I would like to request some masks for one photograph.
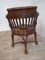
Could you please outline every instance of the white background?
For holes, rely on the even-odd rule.
[[[28,6],[29,5],[30,7],[31,3],[31,0],[0,0],[0,31],[3,31],[10,30],[9,25],[8,27],[8,22],[6,18],[7,10],[7,8],[9,8],[21,6]]]
[[[37,31],[40,35],[41,37],[45,38],[45,0],[32,0],[31,3],[33,5],[39,6],[38,7],[39,15],[38,20]]]

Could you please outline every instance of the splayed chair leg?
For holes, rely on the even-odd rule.
[[[37,33],[35,32],[34,34],[35,42],[36,46],[38,44],[37,39]]]
[[[11,35],[12,39],[12,47],[14,47],[14,34]]]
[[[24,50],[25,54],[28,54],[27,45],[26,41],[25,43],[25,52]]]
[[[24,50],[25,54],[28,54],[27,45],[27,37],[26,35],[26,39],[24,39],[25,51]]]

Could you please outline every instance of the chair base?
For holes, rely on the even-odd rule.
[[[25,54],[28,54],[27,43],[30,42],[35,42],[36,46],[38,44],[36,36],[37,36],[36,32],[34,32],[34,36],[35,40],[33,41],[29,41],[27,40],[28,36],[27,34],[24,38],[24,36],[21,36],[23,41],[15,42],[14,41],[14,34],[11,35],[12,39],[12,46],[13,48],[15,43],[16,44],[23,43],[25,47],[25,51],[24,49]]]
[[[13,45],[12,43],[12,47],[14,47],[14,44],[20,44],[21,43],[25,45],[25,41],[24,43],[24,41],[20,41],[19,42],[15,42]],[[37,40],[36,42],[34,41],[26,41],[27,43],[26,42],[26,46],[28,42],[29,43],[30,42],[35,42],[36,46],[38,44]],[[24,52],[27,56],[28,53],[27,46],[26,47],[24,51]]]

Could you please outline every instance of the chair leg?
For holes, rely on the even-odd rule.
[[[25,54],[28,54],[27,45],[27,43],[25,43],[25,52],[24,50]]]
[[[14,35],[13,34],[11,35],[12,39],[12,47],[14,47]]]
[[[38,44],[37,39],[37,33],[35,32],[34,34],[35,42],[36,46]]]
[[[25,54],[28,54],[27,45],[27,40],[26,42],[27,38],[27,36],[25,40],[24,39],[25,51],[24,50]]]

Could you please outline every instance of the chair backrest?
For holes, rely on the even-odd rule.
[[[9,22],[9,24],[11,28],[24,27],[26,24],[26,27],[32,25],[35,27],[37,23],[38,12],[36,11],[37,7],[35,6],[31,6],[33,7],[26,7],[14,8],[7,9],[8,13],[7,16],[6,16]]]

